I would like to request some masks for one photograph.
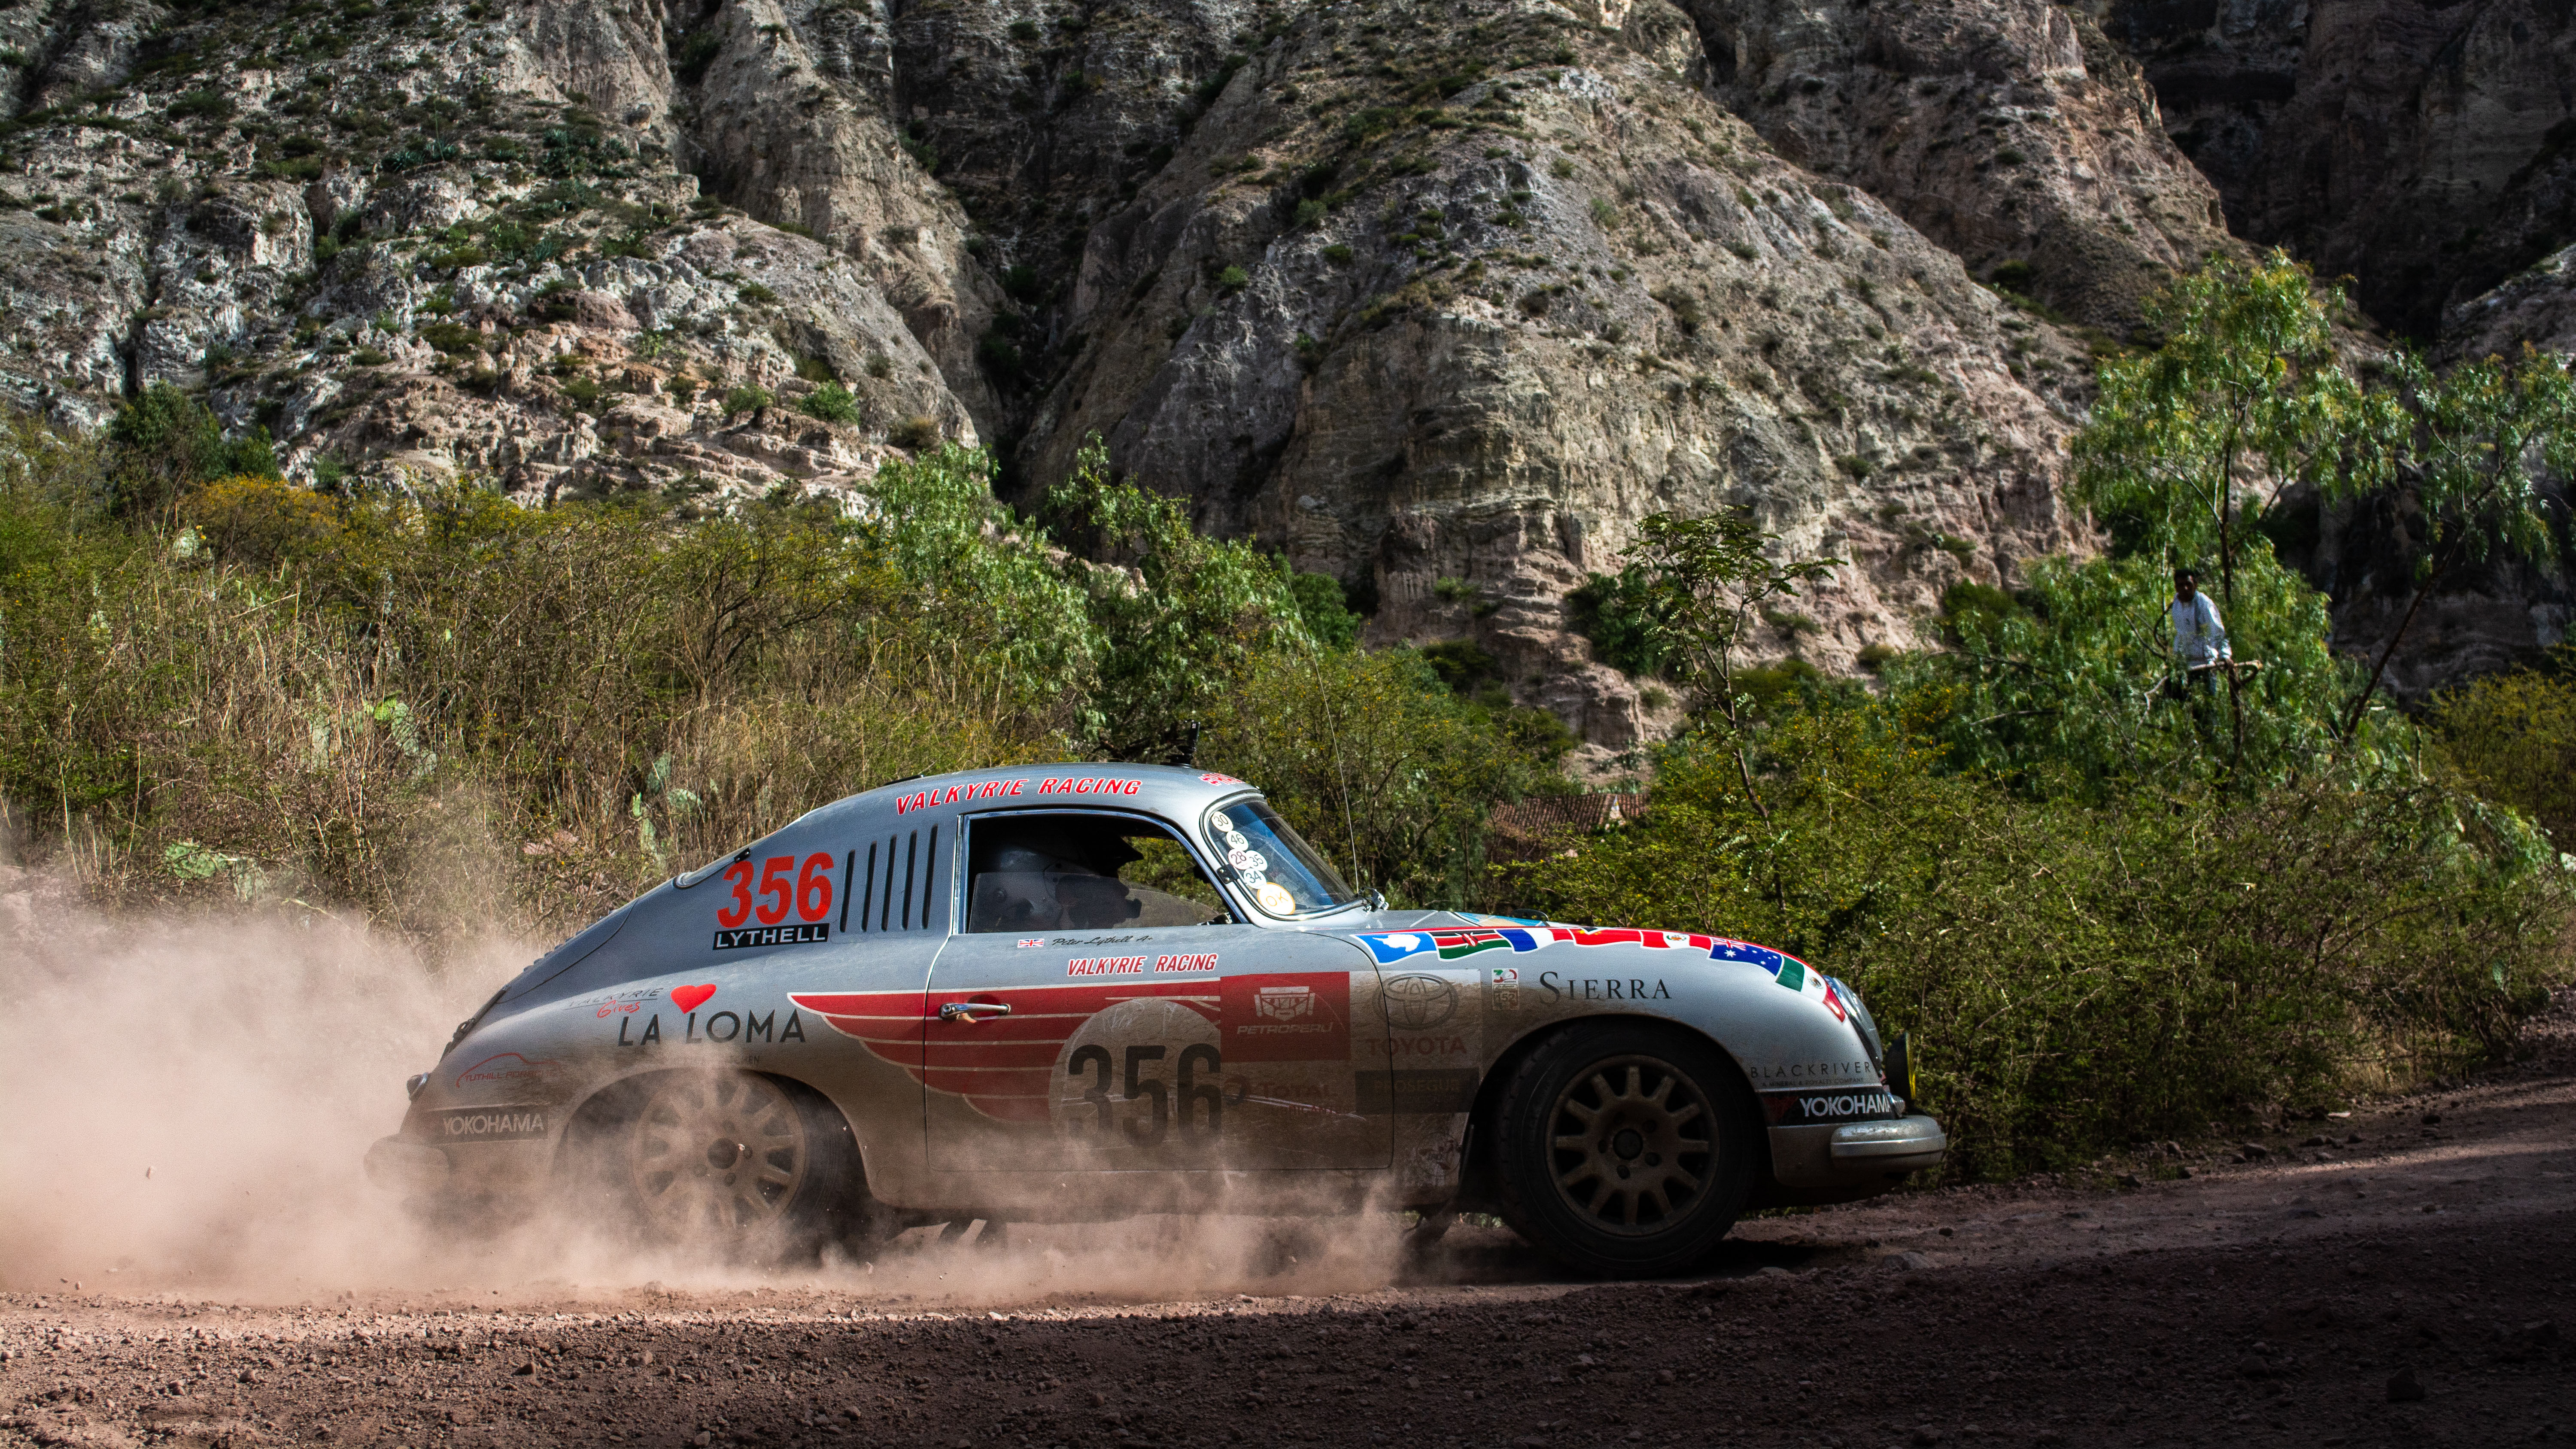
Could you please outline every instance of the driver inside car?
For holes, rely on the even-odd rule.
[[[1089,863],[1070,859],[1027,845],[1013,844],[996,851],[988,868],[976,871],[971,889],[971,930],[982,931],[1073,929],[1100,929],[1128,924],[1137,915],[1140,904],[1123,881]]]

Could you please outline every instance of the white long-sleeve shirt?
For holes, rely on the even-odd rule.
[[[2219,661],[2232,660],[2232,653],[2216,606],[2206,595],[2195,591],[2189,600],[2176,599],[2168,606],[2173,629],[2173,650],[2186,668],[2202,667]]]

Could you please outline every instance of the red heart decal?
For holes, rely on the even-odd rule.
[[[685,1013],[694,1011],[716,993],[717,987],[712,984],[675,987],[671,993],[671,999],[676,1006]]]

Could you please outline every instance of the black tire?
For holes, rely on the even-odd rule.
[[[593,1173],[648,1238],[730,1261],[808,1263],[834,1247],[862,1259],[898,1231],[891,1211],[870,1196],[857,1143],[846,1120],[826,1099],[798,1083],[747,1071],[664,1073],[630,1083],[623,1107],[595,1138]]]
[[[1517,1068],[1501,1093],[1495,1126],[1500,1214],[1522,1236],[1576,1269],[1618,1279],[1662,1276],[1685,1272],[1707,1258],[1745,1207],[1761,1157],[1758,1112],[1738,1070],[1710,1042],[1679,1028],[1645,1021],[1607,1020],[1577,1024],[1538,1046]]]

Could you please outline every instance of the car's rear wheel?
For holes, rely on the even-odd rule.
[[[1748,1198],[1758,1157],[1758,1118],[1742,1078],[1712,1045],[1680,1029],[1640,1020],[1579,1023],[1541,1045],[1521,1064],[1504,1090],[1496,1123],[1501,1213],[1520,1234],[1574,1267],[1608,1276],[1643,1277],[1682,1272],[1702,1261],[1730,1229]]]
[[[607,1141],[614,1179],[644,1231],[662,1241],[737,1258],[800,1258],[834,1245],[862,1254],[893,1232],[892,1215],[868,1195],[855,1141],[842,1116],[817,1093],[750,1071],[670,1073],[645,1080],[632,1113]]]

